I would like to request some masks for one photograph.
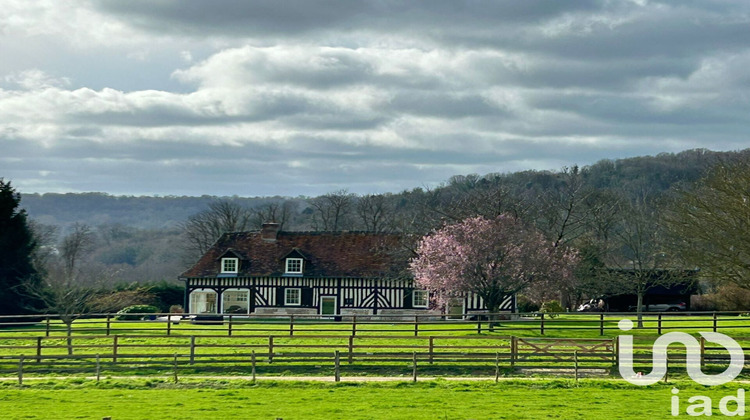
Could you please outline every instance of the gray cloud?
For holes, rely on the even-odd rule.
[[[345,187],[354,192],[392,191],[436,184],[456,174],[558,168],[602,159],[677,151],[698,147],[723,150],[748,147],[750,101],[750,45],[750,2],[710,0],[660,1],[394,1],[231,1],[203,2],[94,0],[86,3],[53,2],[34,5],[26,1],[9,0],[0,13],[4,59],[0,64],[0,174],[24,191],[104,191],[117,194],[167,194],[314,195]]]

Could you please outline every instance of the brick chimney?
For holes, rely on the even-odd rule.
[[[262,224],[261,234],[261,238],[265,241],[271,242],[275,242],[278,234],[280,225],[277,223],[270,222],[272,223],[266,223]]]

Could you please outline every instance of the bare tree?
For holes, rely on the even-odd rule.
[[[336,231],[348,228],[350,223],[350,214],[352,210],[353,203],[356,196],[350,193],[346,190],[339,190],[313,198],[308,202],[314,211],[312,222],[313,229],[324,231]]]
[[[60,243],[57,254],[47,259],[43,268],[41,281],[30,281],[23,284],[23,292],[43,303],[46,312],[58,315],[67,328],[68,344],[68,354],[72,354],[72,348],[71,335],[73,322],[82,314],[88,311],[90,300],[100,291],[103,275],[87,258],[93,249],[95,238],[89,226],[82,224],[75,224],[71,233],[64,237]]]
[[[570,243],[579,237],[585,232],[587,215],[584,211],[586,200],[594,191],[585,185],[583,175],[577,165],[570,168],[564,167],[559,174],[559,185],[548,189],[541,199],[540,208],[537,222],[556,247],[560,245]]]
[[[393,216],[392,204],[390,202],[391,195],[375,194],[367,194],[358,198],[355,206],[356,214],[364,230],[374,232],[384,232],[392,230],[393,226],[392,220]]]
[[[673,202],[667,217],[667,222],[676,242],[675,248],[684,263],[699,268],[702,276],[717,283],[733,284],[746,289],[750,289],[750,237],[746,234],[750,228],[750,159],[741,161],[721,163],[705,178],[698,182],[694,188],[683,188],[678,193],[677,199]]]
[[[279,230],[283,230],[284,228],[289,222],[294,211],[295,211],[296,203],[286,200],[281,200],[267,203],[251,210],[252,215],[251,220],[251,226],[259,230],[264,223],[268,223],[270,222],[279,224]]]
[[[660,285],[665,286],[670,286],[685,280],[672,264],[673,260],[667,250],[663,226],[659,217],[660,213],[655,205],[640,200],[634,203],[623,203],[620,212],[621,218],[613,233],[613,241],[606,259],[608,269],[602,273],[604,281],[608,281],[621,293],[631,293],[637,296],[636,308],[639,328],[643,327],[642,315],[644,296],[652,288]]]
[[[186,257],[191,260],[195,260],[199,256],[204,254],[222,234],[229,232],[247,231],[253,215],[251,211],[230,200],[219,200],[209,205],[208,209],[189,217],[181,226],[186,238],[185,245]]]
[[[37,271],[43,270],[47,264],[58,252],[56,245],[59,230],[57,226],[42,224],[32,220],[29,224],[29,226],[32,232],[36,245],[32,255],[32,259]]]

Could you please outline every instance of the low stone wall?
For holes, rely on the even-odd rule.
[[[360,320],[364,321],[368,320],[393,321],[414,321],[415,315],[419,315],[419,321],[437,320],[439,319],[440,312],[435,310],[403,309],[379,309],[377,315],[373,315],[373,310],[369,309],[353,309],[341,308],[341,317],[342,321],[351,322],[354,314]]]
[[[406,321],[413,321],[416,314],[419,315],[419,321],[439,320],[440,318],[441,312],[437,310],[426,310],[404,309],[383,309],[378,311],[380,316],[381,314],[383,320]]]
[[[254,314],[259,315],[279,316],[300,315],[317,315],[318,312],[316,308],[304,308],[282,307],[275,307],[273,308],[269,307],[267,308],[256,308]]]

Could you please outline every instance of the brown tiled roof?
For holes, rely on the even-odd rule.
[[[279,276],[283,274],[285,257],[295,250],[306,259],[304,266],[304,277],[382,277],[394,269],[393,251],[398,245],[398,236],[365,232],[279,232],[275,241],[262,240],[260,231],[249,232],[229,233],[222,236],[206,254],[202,256],[194,266],[180,276],[184,278],[215,277],[220,273],[220,259],[229,251],[241,257],[238,276]]]

